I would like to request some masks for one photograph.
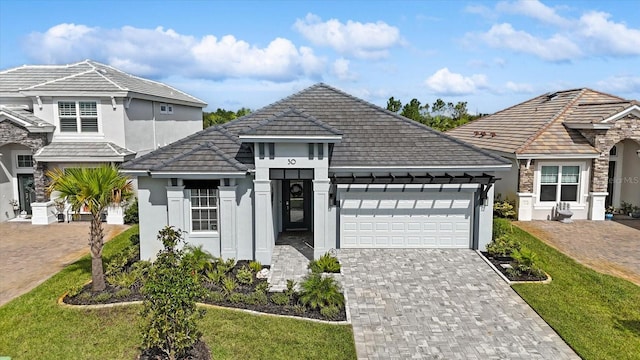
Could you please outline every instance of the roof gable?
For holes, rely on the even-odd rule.
[[[239,132],[240,135],[273,136],[293,136],[297,135],[314,136],[341,136],[342,132],[308,114],[303,111],[298,110],[294,108],[290,108],[267,119],[261,121],[255,126]]]
[[[6,120],[10,121],[19,126],[24,128],[30,132],[54,132],[55,126],[36,116],[31,112],[21,108],[9,108],[5,106],[0,106],[0,122]]]

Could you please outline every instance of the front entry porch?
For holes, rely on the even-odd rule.
[[[285,291],[287,284],[287,280],[292,279],[298,284],[308,272],[307,268],[309,261],[313,259],[313,233],[308,231],[287,231],[280,234],[276,242],[272,255],[269,282],[271,287],[271,291]]]

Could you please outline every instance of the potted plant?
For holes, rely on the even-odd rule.
[[[640,218],[640,207],[636,206],[634,206],[633,211],[631,214],[632,217],[635,218]]]
[[[13,211],[16,212],[20,210],[19,204],[18,200],[14,199],[13,199],[9,201],[9,204],[12,205]]]
[[[605,219],[608,220],[612,220],[613,217],[616,210],[612,205],[611,205],[607,207],[605,211]]]
[[[56,199],[58,200],[54,200],[55,206],[56,209],[58,222],[61,223],[65,221],[65,217],[64,213],[65,205],[66,205],[64,200]]]

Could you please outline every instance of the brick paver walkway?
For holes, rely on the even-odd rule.
[[[358,359],[580,359],[565,342],[472,250],[400,249],[341,249],[338,253],[344,272],[344,285],[348,299]]]
[[[566,224],[555,221],[544,221],[514,222],[516,225],[579,262],[600,272],[626,279],[640,285],[640,230],[612,221],[598,221],[578,220],[571,223]]]
[[[59,271],[66,265],[88,253],[89,249],[88,242],[89,222],[56,223],[48,225],[32,225],[27,222],[5,222],[0,224],[0,306],[29,291]],[[110,239],[127,228],[129,226],[111,225],[104,225],[106,239]]]

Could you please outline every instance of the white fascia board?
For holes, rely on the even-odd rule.
[[[368,173],[387,172],[396,172],[400,173],[413,172],[436,171],[441,172],[477,172],[500,171],[507,171],[511,169],[511,164],[506,164],[504,165],[478,166],[447,166],[403,167],[396,166],[378,167],[330,167],[328,171],[335,172]]]
[[[611,121],[614,121],[623,117],[633,112],[634,114],[635,112],[637,116],[640,116],[640,106],[636,105],[632,105],[632,106],[618,113],[613,115],[608,118],[603,120],[601,123],[607,123]]]
[[[126,97],[128,93],[127,91],[49,91],[29,90],[24,91],[20,91],[20,93],[26,96],[40,96],[63,97],[104,97],[108,98],[115,97]]]
[[[160,172],[150,171],[149,174],[154,178],[171,178],[194,179],[211,179],[234,178],[242,178],[246,177],[247,173],[245,172],[223,173],[217,172]]]
[[[36,126],[19,118],[1,110],[0,109],[0,114],[17,123],[32,133],[45,133],[52,132],[55,128],[55,126],[51,124],[48,124],[40,126]]]
[[[58,157],[40,156],[36,154],[33,156],[36,161],[41,162],[75,162],[92,163],[115,162],[124,162],[125,160],[123,156],[117,157],[98,157],[100,158],[92,157],[78,157],[70,156]]]
[[[198,102],[195,100],[189,101],[167,97],[156,96],[134,92],[129,91],[126,96],[131,97],[135,99],[139,99],[153,101],[163,103],[175,104],[182,105],[191,106],[201,108],[205,107],[209,104],[202,102]]]
[[[123,169],[119,169],[119,172],[123,174],[139,176],[148,176],[149,174],[150,173],[146,170],[133,170]]]
[[[304,135],[286,136],[277,136],[279,135],[269,136],[245,135],[240,135],[239,139],[243,140],[243,142],[276,142],[283,143],[281,142],[292,143],[322,142],[335,143],[342,141],[342,135],[330,136],[308,136]]]
[[[598,152],[593,154],[517,154],[516,159],[557,159],[586,159],[597,158],[601,155]]]
[[[614,124],[609,124],[595,123],[597,124],[589,123],[565,123],[567,122],[563,123],[567,128],[574,129],[587,129],[602,130],[606,130],[610,129],[613,125]]]

